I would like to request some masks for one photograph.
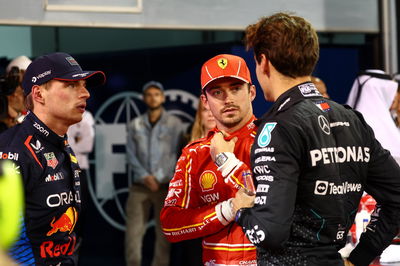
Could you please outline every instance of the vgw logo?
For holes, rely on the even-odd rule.
[[[86,171],[88,178],[88,187],[93,201],[97,209],[103,218],[112,226],[123,231],[125,230],[125,203],[132,180],[131,171],[129,171],[127,166],[125,149],[127,136],[126,131],[126,127],[127,123],[142,113],[146,111],[141,94],[134,92],[122,92],[110,98],[101,106],[95,115],[95,135],[94,159],[90,159],[90,167],[95,170],[95,176],[90,176],[90,171]],[[198,105],[198,97],[185,91],[175,89],[165,90],[166,101],[165,108],[168,113],[175,115],[184,121],[188,122],[192,121]]]

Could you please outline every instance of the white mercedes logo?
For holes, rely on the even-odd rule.
[[[318,122],[320,127],[325,134],[330,135],[330,126],[328,120],[322,115],[321,114],[318,118]]]

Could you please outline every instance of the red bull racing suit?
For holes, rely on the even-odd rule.
[[[303,83],[290,89],[280,96],[270,110],[257,123],[259,127],[251,153],[251,164],[256,190],[255,207],[241,209],[235,217],[250,240],[257,246],[258,260],[259,265],[343,265],[343,261],[338,252],[345,244],[346,237],[355,217],[363,191],[367,192],[376,199],[377,205],[366,231],[362,234],[360,242],[350,255],[349,260],[356,265],[367,265],[389,245],[398,232],[400,217],[400,168],[387,150],[383,149],[379,142],[375,139],[372,129],[367,125],[360,113],[322,97],[312,83]]]
[[[25,194],[25,212],[23,216],[23,223],[19,239],[11,249],[10,254],[17,262],[23,265],[77,265],[77,254],[76,249],[79,239],[76,233],[76,229],[81,207],[80,196],[80,170],[76,158],[67,141],[67,136],[61,137],[54,133],[31,112],[22,123],[11,128],[0,135],[0,158],[11,160],[15,171],[19,172],[23,179]]]
[[[174,242],[203,237],[203,264],[208,265],[256,265],[256,251],[254,245],[250,243],[244,234],[240,226],[233,222],[225,220],[224,214],[221,210],[222,205],[234,197],[237,189],[225,183],[224,178],[212,160],[210,154],[210,140],[217,130],[210,131],[207,137],[190,143],[182,150],[182,154],[177,163],[174,176],[169,185],[169,189],[160,218],[163,232],[169,241]],[[250,151],[254,138],[255,129],[254,116],[244,127],[231,134],[230,138],[238,137],[234,152],[236,156],[244,162],[241,169],[248,168],[250,161]]]

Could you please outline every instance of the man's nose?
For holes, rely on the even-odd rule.
[[[82,92],[82,96],[81,97],[88,99],[90,96],[90,94],[86,87],[83,87]]]

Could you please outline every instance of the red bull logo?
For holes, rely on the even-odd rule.
[[[69,234],[72,232],[76,224],[78,218],[78,214],[75,208],[73,207],[69,207],[65,213],[64,213],[56,220],[55,216],[50,224],[52,228],[52,229],[48,231],[47,236],[50,236],[58,232],[69,232]]]
[[[49,258],[58,257],[64,255],[71,255],[74,253],[76,241],[76,237],[74,236],[68,236],[68,242],[61,244],[55,243],[52,241],[46,241],[41,244],[40,249],[40,256],[43,258],[51,257]]]

